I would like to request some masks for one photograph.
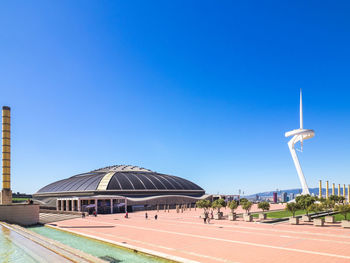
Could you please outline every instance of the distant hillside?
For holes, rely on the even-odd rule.
[[[268,197],[273,196],[273,193],[277,191],[270,191],[268,192],[263,192],[245,196],[243,197],[250,198],[255,198],[256,194],[257,195],[260,197]],[[300,194],[302,191],[302,189],[290,189],[286,190],[280,190],[279,189],[278,194],[279,196],[282,192],[286,192],[289,196],[290,193],[292,193],[295,195]],[[309,188],[311,194],[318,195],[319,193],[319,188]],[[322,194],[325,195],[326,195],[326,189],[324,188],[322,188]],[[330,187],[329,192],[330,196],[332,194],[332,190]],[[335,192],[337,194],[338,189],[336,187]],[[343,190],[341,187],[341,195],[343,191]]]

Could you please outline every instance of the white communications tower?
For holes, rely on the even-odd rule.
[[[285,137],[288,137],[293,136],[292,138],[288,143],[289,148],[296,168],[302,187],[302,195],[310,194],[302,169],[296,153],[295,144],[299,143],[300,141],[300,146],[301,146],[299,151],[302,152],[303,148],[303,141],[310,138],[314,137],[315,133],[314,130],[308,129],[304,129],[303,126],[303,117],[302,96],[302,92],[300,89],[300,128],[285,133]]]

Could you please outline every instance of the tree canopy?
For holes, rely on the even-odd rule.
[[[350,205],[348,204],[340,204],[336,206],[335,205],[335,210],[337,211],[344,216],[344,219],[347,220],[347,214],[350,213]]]
[[[313,204],[315,203],[316,199],[315,197],[308,195],[298,195],[295,200],[299,207],[302,209],[306,210],[306,214],[308,215],[308,207]]]
[[[262,210],[264,211],[262,212],[268,211],[270,208],[270,203],[266,201],[262,202],[261,201],[258,205],[258,208]]]
[[[203,208],[205,210],[211,207],[211,202],[209,200],[203,199],[204,200],[200,200],[196,202],[196,206],[199,208]]]
[[[253,204],[251,201],[247,201],[243,203],[242,206],[242,207],[246,212],[248,214]]]
[[[221,199],[218,199],[214,201],[213,200],[212,207],[213,208],[218,210],[219,213],[221,211],[219,210],[223,207],[226,207],[226,203],[225,200],[220,198]]]
[[[286,208],[284,208],[288,211],[292,213],[293,217],[295,217],[295,212],[300,209],[300,207],[298,203],[290,202],[292,203],[287,203]]]
[[[237,209],[238,205],[238,204],[235,200],[231,200],[233,201],[228,202],[228,206],[231,210],[232,213],[234,213],[234,210]]]

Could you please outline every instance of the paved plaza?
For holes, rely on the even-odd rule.
[[[52,223],[65,230],[111,241],[130,245],[198,262],[279,262],[307,262],[311,263],[350,262],[350,229],[342,229],[339,224],[328,224],[324,227],[315,227],[310,223],[302,223],[301,225],[293,226],[287,223],[271,224],[262,224],[258,222],[243,222],[240,217],[237,221],[219,220],[211,220],[210,224],[205,224],[199,217],[203,210],[200,209],[177,213],[173,209],[169,212],[159,211],[148,211],[148,220],[145,219],[145,212],[130,213],[128,219],[124,218],[124,214],[101,215],[97,217],[77,218]],[[282,205],[273,205],[272,209],[282,209]],[[154,219],[154,214],[158,214],[158,220]],[[225,215],[230,209],[223,209]],[[256,211],[255,204],[252,211]],[[238,213],[243,212],[239,208]]]

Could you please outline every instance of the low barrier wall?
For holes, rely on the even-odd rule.
[[[44,213],[57,214],[64,214],[77,215],[81,216],[84,212],[70,211],[63,211],[57,210],[45,209],[41,209],[40,207],[40,213]]]
[[[33,225],[38,223],[39,221],[39,205],[19,204],[13,204],[11,205],[0,205],[0,221],[4,221],[12,224],[27,225]]]

